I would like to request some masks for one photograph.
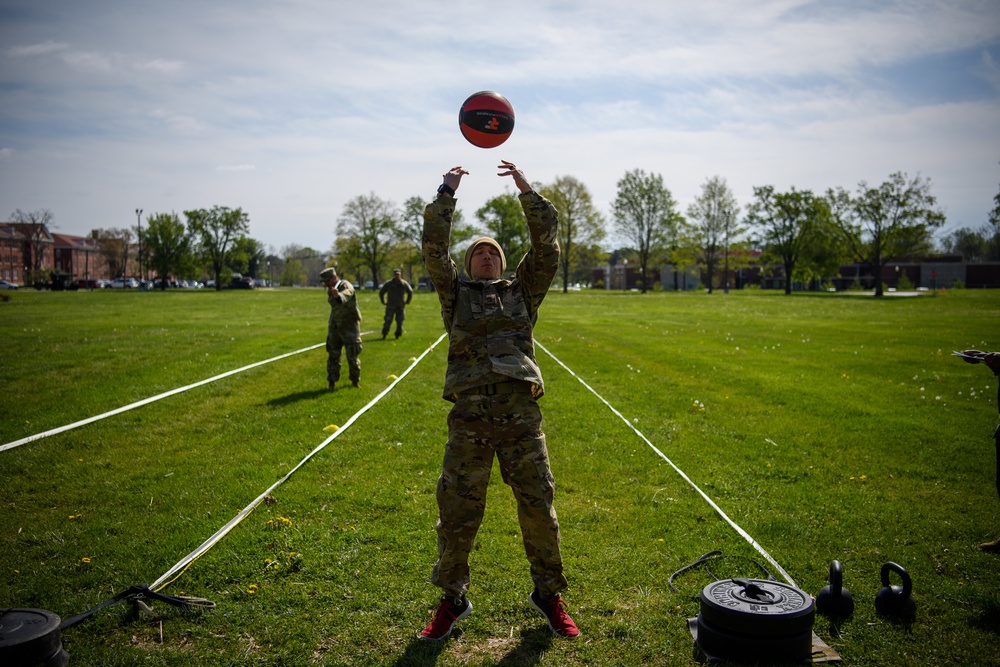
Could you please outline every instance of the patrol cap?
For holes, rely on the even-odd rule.
[[[325,282],[333,277],[336,273],[335,268],[331,267],[327,267],[321,271],[320,276],[320,280]]]
[[[401,274],[401,270],[399,269],[394,269],[393,272],[395,274]]]
[[[506,260],[504,252],[497,241],[490,237],[483,236],[475,239],[468,247],[465,254],[464,267],[467,274],[471,277],[471,263],[473,252],[479,245],[486,244],[493,246],[499,253],[501,264],[501,275],[506,271]]]

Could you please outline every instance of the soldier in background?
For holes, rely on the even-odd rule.
[[[327,289],[327,298],[331,308],[326,345],[328,354],[327,367],[327,379],[331,390],[335,388],[335,383],[340,380],[341,360],[341,349],[344,348],[349,370],[349,377],[354,387],[358,387],[360,379],[360,367],[359,356],[362,350],[360,331],[361,314],[358,306],[354,287],[350,282],[338,279],[335,268],[329,266],[321,272],[320,279]]]
[[[967,362],[974,364],[983,362],[993,373],[1000,381],[1000,352],[985,352],[977,350],[966,350],[959,355]],[[998,494],[1000,494],[1000,424],[993,435],[996,447],[996,483]],[[995,553],[1000,553],[1000,538],[983,544],[979,547],[984,551]],[[997,399],[998,411],[1000,413],[1000,386],[998,386],[998,395]]]
[[[409,304],[412,299],[413,290],[406,280],[402,280],[400,268],[393,271],[393,278],[382,286],[379,294],[380,300],[385,307],[385,317],[382,332],[383,341],[389,332],[394,318],[396,322],[395,338],[398,339],[403,334],[403,323],[405,316],[405,306]]]
[[[531,249],[523,256],[512,278],[502,279],[507,263],[502,249],[492,237],[475,238],[465,253],[465,276],[460,276],[450,254],[449,241],[455,205],[454,195],[466,170],[456,166],[445,174],[436,199],[426,207],[422,241],[423,260],[441,303],[442,318],[449,337],[449,355],[443,397],[454,403],[448,418],[448,438],[436,493],[440,516],[437,525],[439,559],[432,570],[432,583],[445,591],[431,622],[419,635],[426,640],[445,640],[457,622],[469,615],[473,607],[466,596],[470,581],[468,558],[483,517],[493,458],[497,456],[504,482],[510,486],[518,507],[518,518],[534,588],[528,602],[545,617],[552,632],[568,639],[580,635],[559,594],[567,586],[561,557],[559,525],[553,505],[554,487],[537,399],[543,395],[542,376],[534,357],[533,326],[539,308],[558,267],[557,212],[550,202],[533,191],[523,173],[514,164],[502,160],[500,176],[511,176],[518,188],[531,239]]]

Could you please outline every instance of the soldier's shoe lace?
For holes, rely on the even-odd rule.
[[[433,619],[418,635],[421,640],[441,641],[449,637],[456,623],[470,614],[472,610],[472,604],[464,595],[458,604],[447,598],[442,598],[434,613]]]
[[[545,617],[552,632],[560,637],[572,639],[578,637],[580,632],[577,626],[566,610],[565,605],[560,596],[556,594],[544,599],[540,595],[537,589],[532,592],[529,598],[531,605]]]

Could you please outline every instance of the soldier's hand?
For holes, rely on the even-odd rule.
[[[459,165],[451,169],[443,175],[443,183],[452,189],[453,191],[457,191],[461,181],[462,176],[470,173]]]
[[[1000,375],[1000,353],[994,352],[986,352],[972,349],[963,351],[963,360],[968,363],[975,364],[982,362],[986,364],[994,373]]]
[[[501,164],[497,168],[508,170],[498,174],[500,176],[512,176],[516,185],[521,193],[529,192],[533,189],[521,169],[515,166],[512,162],[505,160],[501,160]]]

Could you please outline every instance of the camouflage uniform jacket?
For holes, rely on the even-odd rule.
[[[393,306],[405,305],[410,303],[413,293],[412,288],[407,281],[393,278],[382,286],[379,293],[380,299],[384,305]]]
[[[331,307],[329,323],[330,328],[346,329],[359,323],[362,318],[357,302],[355,290],[352,284],[345,280],[339,280],[336,284],[336,292],[327,291],[328,302]]]
[[[538,309],[558,269],[557,212],[551,203],[537,193],[529,192],[518,196],[526,217],[532,246],[518,264],[513,279],[475,280],[460,274],[450,255],[450,233],[456,199],[441,194],[425,208],[422,247],[424,263],[440,300],[444,324],[449,336],[449,355],[443,397],[454,402],[458,393],[481,385],[507,381],[513,379],[532,383],[532,394],[538,399],[544,393],[541,373],[535,359],[532,332]]]

